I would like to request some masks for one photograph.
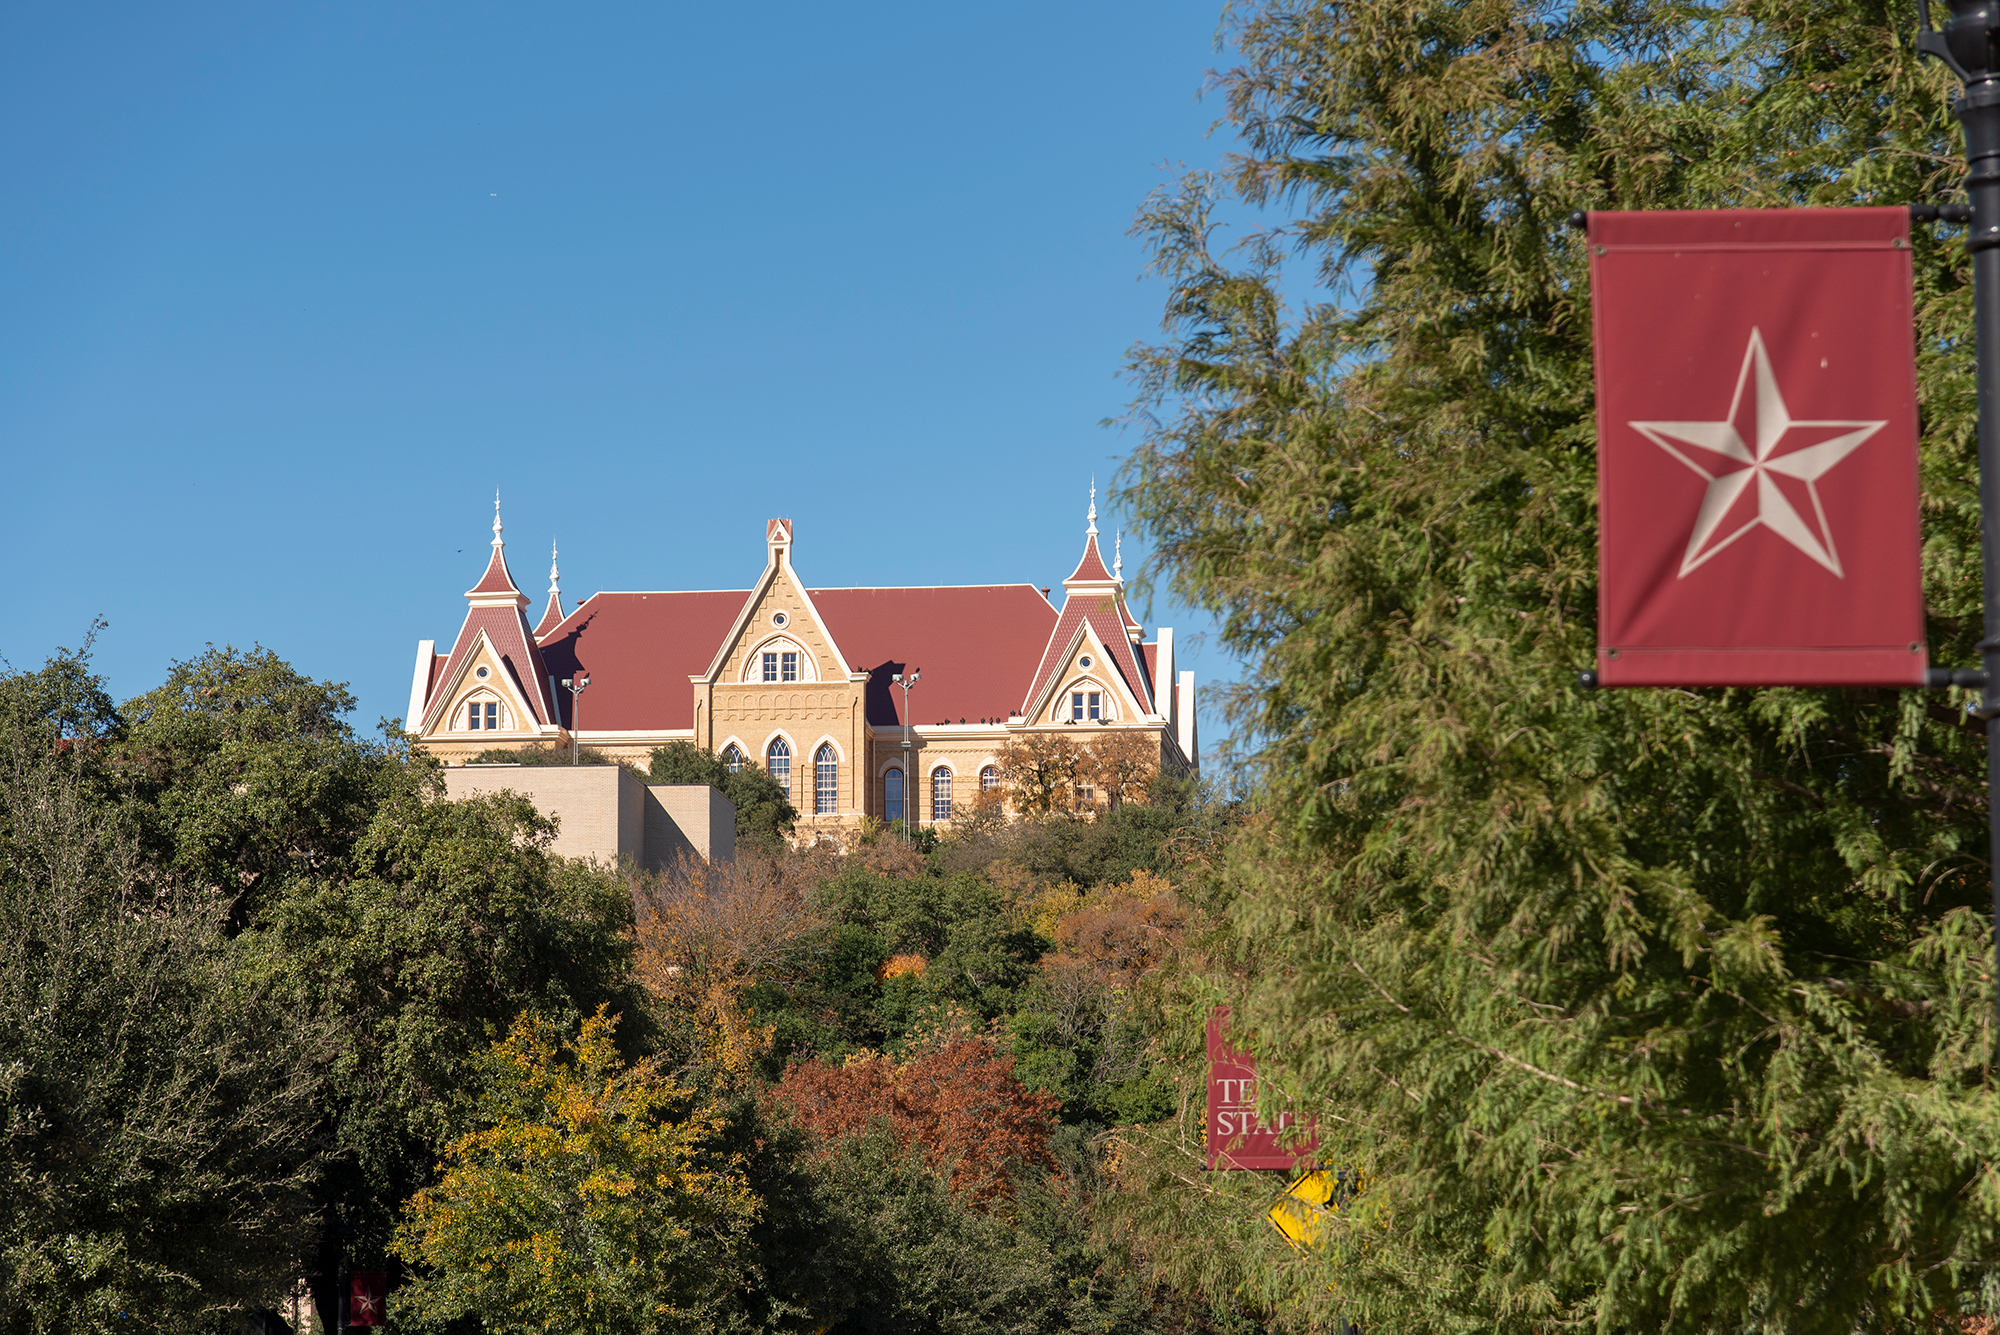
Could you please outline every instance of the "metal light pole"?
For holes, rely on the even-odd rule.
[[[901,673],[892,674],[892,683],[901,686],[904,695],[902,752],[903,756],[903,820],[906,842],[910,841],[914,809],[915,787],[913,778],[911,740],[913,725],[913,717],[910,711],[909,692],[920,681],[920,671],[914,670],[907,674]]]
[[[590,683],[590,677],[586,674],[576,678],[563,678],[560,684],[572,694],[573,698],[570,723],[570,729],[572,737],[572,766],[579,764],[579,758],[577,728],[581,694]]]
[[[1950,0],[1952,15],[1942,32],[1932,29],[1929,0],[1919,0],[1921,28],[1915,41],[1918,52],[1941,60],[1961,81],[1964,89],[1952,108],[1965,133],[1969,211],[1967,245],[1973,269],[1974,287],[1984,614],[1984,637],[1978,646],[1984,667],[1981,700],[1974,713],[1986,721],[1989,816],[1989,873],[1992,878],[1996,951],[2000,949],[2000,834],[2000,542],[1994,530],[2000,522],[2000,52],[1996,52],[1996,37],[2000,35],[2000,0]],[[1946,206],[1938,211],[1949,217],[1962,211]]]

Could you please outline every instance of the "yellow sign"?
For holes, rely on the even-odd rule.
[[[1334,1198],[1338,1185],[1333,1174],[1323,1171],[1312,1171],[1301,1176],[1289,1186],[1283,1196],[1268,1212],[1267,1218],[1296,1246],[1314,1246],[1318,1241],[1325,1218],[1337,1207]]]

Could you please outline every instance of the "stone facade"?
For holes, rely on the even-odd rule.
[[[1192,770],[1198,757],[1193,673],[1175,673],[1170,627],[1148,641],[1126,603],[1119,562],[1107,569],[1098,553],[1094,501],[1083,552],[1059,607],[1034,585],[810,589],[793,566],[791,521],[767,524],[765,566],[754,586],[745,591],[601,593],[565,612],[553,567],[547,610],[532,630],[505,560],[498,515],[487,573],[468,595],[468,617],[449,653],[419,644],[409,713],[416,742],[457,771],[483,751],[532,744],[568,746],[571,738],[644,769],[653,748],[677,740],[760,763],[787,781],[805,833],[850,827],[865,817],[949,822],[994,775],[1010,742],[1027,733],[1062,731],[1084,742],[1119,732],[1137,734],[1167,770]],[[896,682],[915,674],[916,686],[906,695]]]

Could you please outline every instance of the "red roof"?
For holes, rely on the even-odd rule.
[[[467,596],[495,595],[519,592],[512,579],[504,557],[504,545],[495,540],[488,566],[479,584],[467,592]]]
[[[1145,708],[1152,710],[1150,682],[1140,667],[1120,613],[1123,601],[1112,591],[1079,590],[1068,596],[1054,632],[1049,638],[1025,699],[1034,700],[1060,671],[1086,620],[1098,637],[1135,699]]]
[[[1086,536],[1086,546],[1076,569],[1064,583],[1083,582],[1113,582],[1113,577],[1102,561],[1097,546],[1096,537],[1094,533]]]
[[[559,680],[586,673],[592,679],[579,708],[583,731],[663,731],[693,728],[693,691],[688,677],[705,673],[749,595],[747,591],[598,593],[583,603],[541,641],[541,652],[550,672]],[[569,691],[561,691],[565,724],[573,704]]]
[[[552,591],[543,615],[534,630],[535,637],[539,640],[546,637],[565,619],[561,609],[560,596]]]
[[[889,677],[914,665],[923,675],[910,700],[917,724],[1004,717],[1021,707],[1057,612],[1031,585],[814,590],[807,593],[853,669],[872,673],[865,691],[867,718],[876,726],[901,724],[902,694]],[[693,727],[692,677],[705,673],[751,593],[742,591],[595,594],[539,644],[549,671],[559,679],[585,672],[593,678],[581,705],[582,731],[682,731]]]
[[[472,653],[482,630],[539,723],[551,721],[551,695],[546,670],[518,606],[472,606],[447,662],[434,678],[431,697],[426,702],[426,720],[436,702],[436,687],[449,684]]]
[[[918,726],[944,721],[999,719],[1022,708],[1041,650],[1056,619],[1056,611],[1033,585],[979,586],[810,590],[809,594],[853,668],[872,673],[866,689],[866,713],[871,725],[886,726],[902,724],[903,693],[889,678],[913,666],[922,676],[910,695],[910,709]]]

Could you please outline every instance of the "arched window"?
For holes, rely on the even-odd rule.
[[[830,743],[822,743],[815,755],[815,810],[817,814],[834,814],[838,809],[838,756]]]
[[[949,821],[952,816],[952,772],[947,768],[940,766],[933,770],[931,775],[932,807],[931,817],[933,821]]]
[[[892,768],[886,772],[884,780],[885,797],[884,820],[890,822],[901,821],[904,817],[903,771]]]
[[[733,741],[725,747],[721,759],[728,770],[733,773],[741,771],[747,759],[744,753]]]
[[[987,765],[980,770],[980,786],[982,791],[991,791],[999,787],[999,773],[997,767],[992,765]]]
[[[767,770],[770,775],[784,790],[789,799],[791,793],[790,777],[791,769],[791,749],[785,738],[779,737],[771,742],[767,750]]]
[[[511,726],[511,719],[508,713],[497,700],[483,696],[475,698],[465,706],[465,727],[469,730],[500,730]]]

